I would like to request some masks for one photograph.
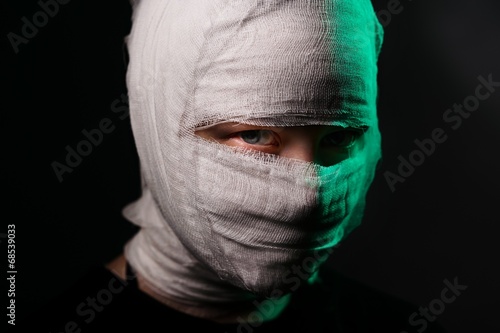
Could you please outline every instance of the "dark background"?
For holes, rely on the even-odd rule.
[[[384,157],[369,195],[365,223],[351,235],[331,258],[330,264],[350,276],[424,306],[441,295],[444,278],[469,287],[438,317],[451,333],[500,331],[499,243],[500,167],[500,87],[455,130],[442,120],[445,111],[475,93],[479,75],[500,82],[500,6],[495,0],[401,0],[399,6],[392,7],[391,1],[373,1],[385,29],[385,41],[379,64],[380,103],[379,115]],[[138,162],[128,117],[123,117],[126,64],[123,41],[130,28],[130,7],[127,1],[94,2],[75,0],[59,6],[58,12],[15,52],[7,36],[10,31],[21,36],[24,16],[30,21],[41,8],[37,1],[2,1],[2,110],[2,159],[3,211],[1,233],[7,233],[6,224],[16,224],[16,299],[18,320],[31,313],[68,287],[92,265],[106,262],[121,252],[123,244],[134,234],[135,228],[120,217],[121,208],[139,196]],[[384,176],[387,171],[397,173],[400,155],[407,158],[417,147],[413,141],[429,138],[435,128],[443,128],[448,138],[402,183],[397,183],[392,192]],[[83,160],[59,181],[51,164],[55,161],[64,163],[67,145],[74,148],[85,137],[81,131],[94,129],[107,117],[113,127]],[[6,242],[2,237],[1,252],[6,253]]]

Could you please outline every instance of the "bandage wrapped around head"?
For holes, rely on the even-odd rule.
[[[369,0],[145,0],[134,3],[132,30],[127,40],[130,59],[127,78],[132,126],[141,165],[143,196],[124,210],[125,216],[142,228],[127,245],[125,254],[134,269],[159,292],[187,302],[222,301],[248,298],[252,295],[271,296],[277,291],[288,292],[294,264],[303,267],[308,277],[313,275],[338,243],[361,223],[367,193],[381,155],[376,107],[377,89],[377,61],[382,39],[382,30]],[[201,138],[194,133],[196,129],[222,123],[234,122],[266,126],[328,125],[366,129],[359,152],[331,167],[253,151],[243,151]]]

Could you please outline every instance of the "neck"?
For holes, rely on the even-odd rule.
[[[205,319],[224,324],[244,322],[263,322],[275,319],[286,307],[291,299],[289,294],[277,300],[259,300],[255,299],[242,301],[231,301],[212,303],[208,303],[185,302],[159,292],[140,273],[136,272],[135,276],[139,290],[163,304],[180,312],[196,317]],[[107,264],[106,268],[121,279],[126,280],[127,276],[126,270],[127,266],[127,260],[124,254],[122,254]]]

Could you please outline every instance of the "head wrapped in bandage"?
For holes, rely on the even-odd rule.
[[[271,295],[277,290],[288,290],[287,277],[293,266],[308,261],[308,276],[313,276],[335,246],[361,222],[367,193],[381,154],[376,109],[377,87],[377,61],[382,39],[382,31],[369,0],[182,0],[141,0],[134,3],[133,26],[127,42],[130,59],[127,78],[132,126],[141,165],[143,192],[140,199],[125,208],[124,215],[142,228],[127,245],[125,253],[131,265],[158,292],[185,302],[219,302]],[[363,129],[362,150],[337,164],[328,166],[257,152],[243,151],[201,138],[194,132],[223,122],[233,122],[263,126],[292,126],[325,125]]]

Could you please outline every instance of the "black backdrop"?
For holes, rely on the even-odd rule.
[[[500,332],[498,317],[500,298],[498,255],[500,251],[498,206],[499,200],[500,87],[491,87],[490,95],[474,105],[479,76],[500,83],[500,8],[495,0],[383,0],[373,3],[385,28],[385,41],[380,60],[380,96],[379,117],[383,140],[384,157],[369,196],[365,222],[344,242],[328,263],[346,274],[391,293],[405,297],[424,307],[441,297],[445,278],[468,287],[437,316],[451,332]],[[98,4],[83,0],[63,1],[44,18],[40,2],[2,1],[2,84],[3,213],[0,240],[1,253],[6,253],[7,224],[16,224],[16,311],[19,320],[65,289],[92,265],[107,261],[119,253],[125,241],[135,233],[135,228],[121,217],[120,209],[139,195],[138,162],[126,109],[125,64],[122,39],[130,29],[130,7],[127,1],[106,1]],[[101,137],[95,135],[91,153],[79,160],[72,159],[73,167],[58,178],[53,168],[54,161],[64,164],[68,149],[75,149],[87,134],[100,127],[107,131]],[[415,139],[425,143],[440,128],[441,134],[431,154],[421,155]],[[401,171],[404,178],[387,180],[388,171],[397,176],[401,161],[411,156],[419,166]],[[474,110],[458,118],[447,110],[465,102]],[[39,24],[35,29],[23,28],[28,22]]]

